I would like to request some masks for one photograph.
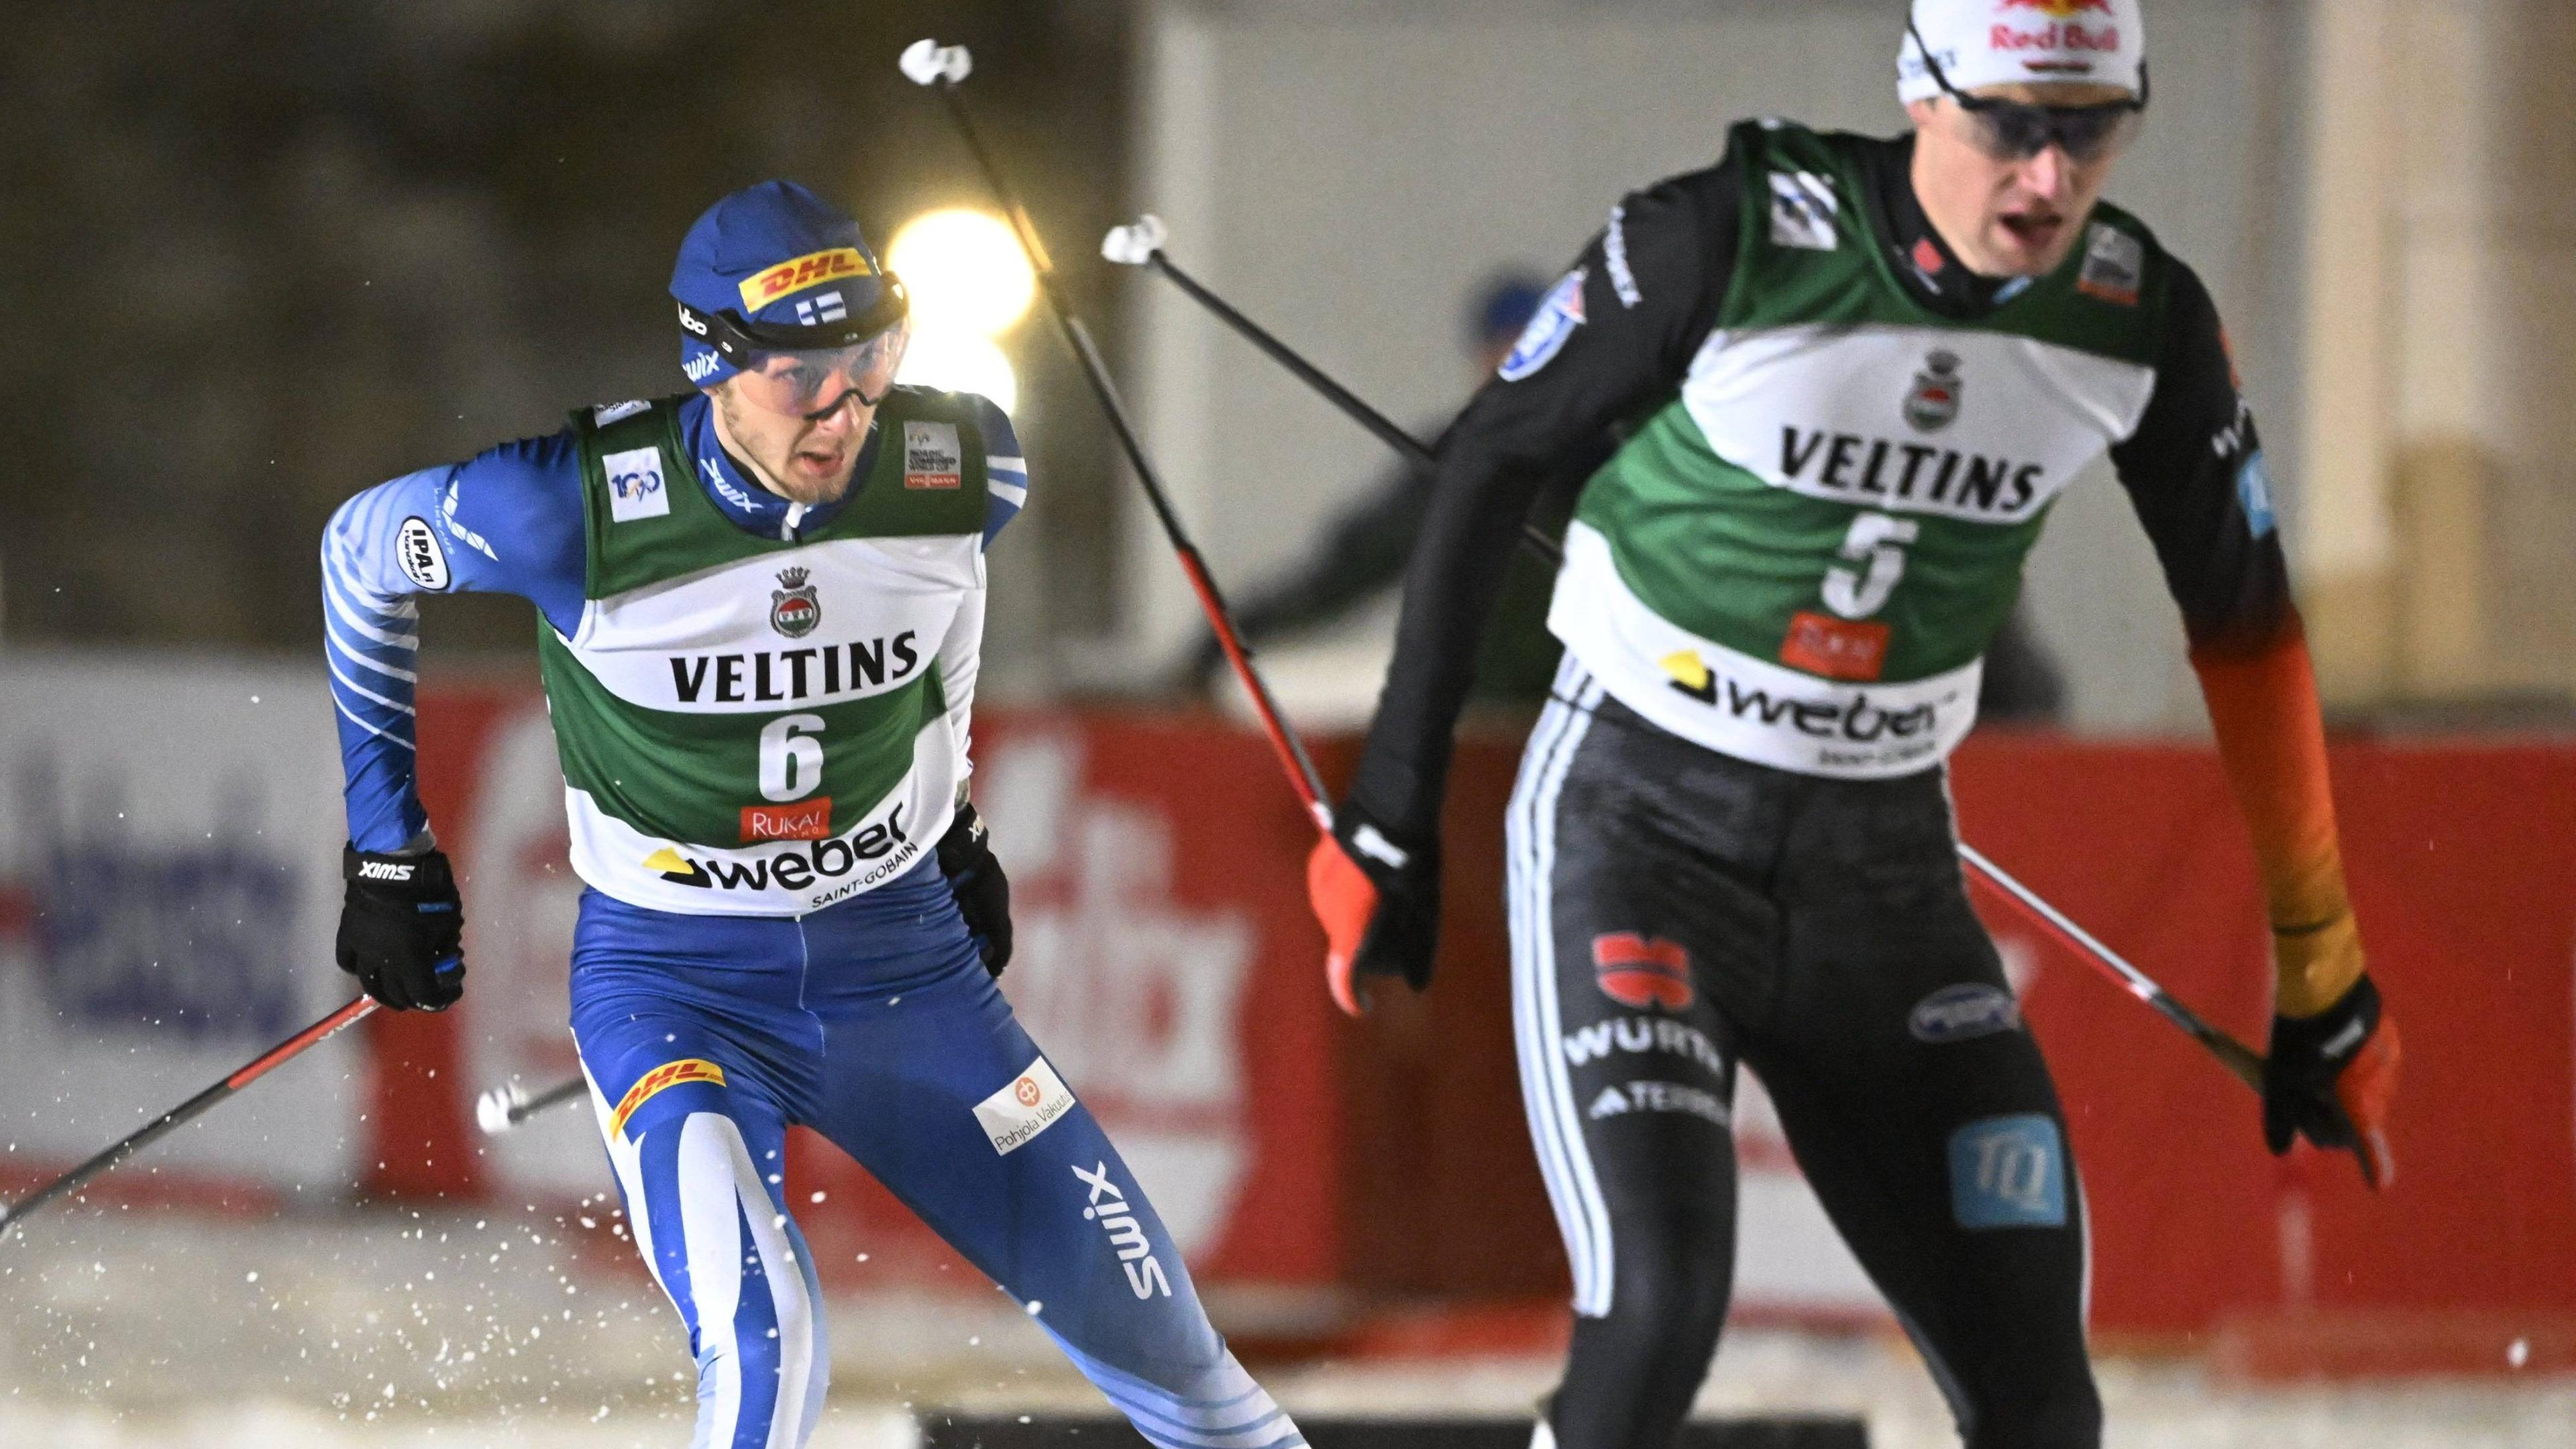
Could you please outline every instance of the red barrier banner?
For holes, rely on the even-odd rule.
[[[1452,1298],[1559,1294],[1564,1262],[1523,1124],[1510,1021],[1500,821],[1520,743],[1509,730],[1462,740],[1447,824],[1448,902],[1438,983],[1425,997],[1386,984],[1369,1020],[1346,1022],[1328,1006],[1301,870],[1312,836],[1258,736],[1207,715],[998,711],[980,720],[978,794],[1014,883],[1020,950],[1004,989],[1068,1081],[1102,1118],[1207,1282]],[[1988,917],[2065,1099],[2093,1223],[2095,1323],[2131,1333],[2198,1334],[2258,1316],[2411,1315],[2475,1346],[2499,1323],[2576,1322],[2576,757],[2564,744],[2341,742],[2331,752],[2348,872],[2371,966],[2405,1038],[2394,1188],[2371,1195],[2342,1155],[2265,1153],[2253,1096],[2153,1014],[2001,909]],[[339,817],[320,685],[299,672],[29,660],[14,665],[0,749],[1,1098],[35,1109],[0,1155],[0,1176],[30,1182],[115,1136],[108,1123],[181,1097],[348,989],[328,963]],[[512,1079],[539,1088],[574,1073],[564,981],[581,886],[566,864],[560,777],[542,702],[527,683],[426,687],[420,700],[422,793],[465,886],[471,989],[455,1012],[372,1017],[365,1051],[299,1065],[306,1087],[251,1098],[161,1151],[148,1185],[172,1201],[352,1190],[377,1197],[570,1203],[613,1191],[589,1113],[563,1109],[492,1139],[470,1125],[475,1092]],[[1987,732],[1959,754],[1952,781],[1965,836],[2210,1018],[2259,1045],[2268,1020],[2268,948],[2252,856],[2214,757],[2192,745],[2116,745]],[[1874,1297],[1826,1226],[1749,1077],[1736,1104],[1743,1195],[1738,1304],[1751,1313],[1876,1314]],[[796,1205],[834,1282],[976,1280],[837,1151],[800,1137],[791,1164]],[[174,691],[168,739],[85,729],[83,721],[156,688]],[[1348,740],[1316,742],[1328,772],[1350,763]],[[2285,1340],[2246,1340],[2248,1355],[2277,1357]]]
[[[2096,1322],[2157,1332],[2202,1328],[2226,1312],[2320,1307],[2576,1309],[2576,835],[2576,751],[2562,746],[2344,744],[2331,751],[2346,866],[2372,972],[2402,1030],[2405,1060],[2392,1134],[2400,1175],[2388,1193],[2369,1193],[2346,1155],[2270,1158],[2261,1145],[2255,1099],[2192,1044],[1998,909],[1986,913],[2000,940],[2039,964],[2024,1001],[2063,1093],[2093,1215]],[[2270,1015],[2268,939],[2252,853],[2213,755],[2201,748],[2076,745],[2053,739],[1988,736],[1972,741],[1953,768],[1961,830],[1988,854],[2208,1017],[2260,1048]]]
[[[1345,1023],[1327,1005],[1301,868],[1312,837],[1257,736],[1207,716],[995,711],[979,721],[977,792],[1014,885],[1020,949],[1004,987],[1031,1031],[1120,1143],[1206,1281],[1490,1297],[1561,1292],[1564,1264],[1522,1123],[1509,1015],[1499,822],[1519,743],[1507,733],[1462,742],[1448,824],[1449,896],[1439,983],[1427,997],[1384,986],[1370,1020]],[[2576,909],[2576,749],[2350,743],[2333,752],[2349,872],[2366,944],[2407,1046],[2393,1191],[2371,1196],[2343,1157],[2265,1154],[2253,1096],[2155,1015],[1999,909],[1988,916],[2065,1098],[2093,1222],[2096,1325],[2136,1333],[2191,1334],[2243,1313],[2349,1308],[2431,1311],[2576,1309]],[[571,1070],[562,980],[579,886],[564,865],[559,782],[540,704],[527,692],[440,690],[422,698],[424,791],[466,883],[473,990],[449,1017],[381,1021],[375,1191],[571,1198],[608,1190],[591,1122],[567,1110],[491,1143],[468,1139],[473,1090],[514,1076],[536,1086]],[[2268,947],[2251,853],[2213,757],[2194,746],[2121,746],[1989,733],[1957,758],[1953,785],[1966,837],[2207,1015],[2257,1045],[2268,1021]],[[1737,1110],[1744,1189],[1739,1301],[1749,1312],[1831,1317],[1877,1313],[1870,1290],[1821,1218],[1749,1077]],[[833,1281],[971,1280],[901,1208],[837,1153],[804,1139],[790,1162],[797,1208]],[[1350,760],[1350,741],[1322,741],[1327,772]]]

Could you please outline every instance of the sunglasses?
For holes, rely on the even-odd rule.
[[[1982,152],[1997,160],[2026,160],[2055,144],[2079,164],[2097,161],[2123,148],[2139,128],[2149,97],[2149,76],[2141,61],[2139,94],[2133,99],[2079,106],[2046,106],[1972,95],[1954,87],[1909,19],[1908,28],[1929,75],[1969,119],[1971,137]]]
[[[876,303],[860,315],[820,327],[753,326],[729,310],[705,314],[679,302],[681,327],[708,343],[737,370],[745,397],[767,410],[784,415],[811,417],[837,409],[853,395],[868,408],[881,404],[908,343],[908,295],[897,277],[883,272],[884,287]]]

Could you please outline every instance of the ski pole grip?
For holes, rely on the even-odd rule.
[[[972,71],[972,57],[965,45],[942,46],[933,39],[924,38],[907,47],[899,57],[899,65],[904,75],[918,85],[929,86],[943,79],[952,84],[965,80]]]
[[[1133,223],[1111,228],[1104,237],[1101,249],[1102,256],[1111,263],[1128,266],[1141,266],[1150,262],[1168,240],[1168,229],[1159,217],[1148,213],[1142,215]]]

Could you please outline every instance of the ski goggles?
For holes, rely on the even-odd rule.
[[[2117,153],[2138,133],[2149,97],[2149,77],[2143,61],[2139,73],[2139,92],[2134,98],[2081,106],[2047,106],[1972,95],[1953,86],[1909,20],[1908,27],[1930,77],[1967,118],[1970,137],[1979,150],[1996,161],[2030,159],[2055,144],[2074,162],[2091,163]]]
[[[677,303],[681,327],[710,346],[736,373],[738,391],[753,404],[781,415],[810,417],[835,410],[854,395],[863,406],[878,406],[892,385],[908,343],[908,296],[897,278],[884,273],[882,292],[873,307],[844,321],[814,327],[752,326],[729,310],[707,313]]]

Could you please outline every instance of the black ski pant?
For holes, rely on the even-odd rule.
[[[1567,1370],[1548,1414],[1558,1449],[1667,1449],[1705,1376],[1728,1308],[1736,1234],[1736,1165],[1730,1128],[1735,1064],[1749,1066],[1773,1097],[1793,1153],[1834,1224],[1922,1352],[1971,1449],[2094,1449],[2102,1426],[2084,1332],[2087,1256],[2081,1195],[2055,1090],[1964,890],[1943,771],[1865,782],[1801,776],[1718,754],[1652,726],[1608,696],[1570,658],[1526,752],[1507,822],[1517,1045],[1532,1135],[1571,1259],[1576,1318]]]

